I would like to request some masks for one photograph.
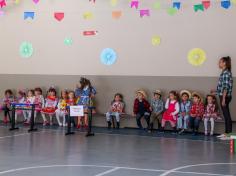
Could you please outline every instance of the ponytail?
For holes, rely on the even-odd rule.
[[[221,60],[225,63],[226,67],[227,70],[231,72],[232,70],[231,61],[231,57],[229,56],[225,57],[222,57]]]

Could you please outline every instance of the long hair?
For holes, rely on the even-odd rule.
[[[6,91],[5,89],[5,95],[8,94],[11,96],[13,95],[13,93],[11,89],[7,89]]]
[[[208,97],[212,97],[213,101],[213,105],[215,106],[215,112],[218,112],[219,109],[216,97],[215,95],[210,94],[206,96],[205,103],[205,107],[207,107],[208,103]]]
[[[177,91],[172,90],[172,91],[169,92],[169,94],[173,94],[175,97],[177,102],[178,100],[179,102],[179,96],[177,92]]]
[[[117,93],[114,95],[114,97],[111,103],[112,105],[115,101],[116,96],[119,96],[121,100],[119,101],[123,102],[123,95],[121,93]]]
[[[89,80],[86,78],[82,77],[80,80],[80,88],[81,90],[85,88],[84,87],[88,86],[90,89],[92,86],[90,80]]]
[[[225,63],[226,67],[227,70],[231,72],[232,70],[231,61],[231,57],[229,56],[225,57],[222,57],[221,60]]]

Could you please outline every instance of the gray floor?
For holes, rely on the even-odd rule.
[[[124,134],[125,128],[122,133],[116,133],[108,132],[105,128],[102,133],[101,130],[97,130],[96,136],[89,138],[84,138],[85,133],[77,132],[72,136],[65,136],[63,130],[54,128],[48,129],[44,129],[40,128],[38,132],[29,134],[26,128],[22,128],[18,131],[13,132],[9,132],[8,127],[0,126],[0,175],[11,176],[15,176],[22,175],[26,176],[30,175],[39,176],[63,176],[67,175],[92,176],[151,176],[164,175],[173,176],[188,176],[221,175],[236,175],[236,157],[229,154],[229,144],[225,142],[221,142],[217,140],[197,140],[186,138],[179,138],[174,136],[166,135],[169,137],[161,136],[152,136],[138,135],[131,133],[130,135]]]

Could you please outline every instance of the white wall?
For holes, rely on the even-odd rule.
[[[20,5],[15,5],[9,0],[9,7],[5,8],[6,15],[0,18],[0,57],[1,61],[0,74],[45,74],[76,75],[140,75],[163,76],[217,76],[219,73],[217,66],[218,59],[222,56],[229,55],[233,58],[236,58],[236,25],[235,21],[236,17],[236,9],[235,5],[228,10],[225,10],[220,7],[220,1],[213,1],[212,7],[208,11],[195,13],[193,9],[193,5],[202,1],[194,0],[180,0],[184,7],[174,16],[169,16],[165,9],[155,10],[152,7],[155,0],[141,0],[140,8],[150,8],[152,16],[141,19],[138,11],[129,7],[130,0],[118,0],[118,7],[111,7],[108,0],[97,0],[95,5],[86,0],[41,0],[37,6],[30,0],[21,0]],[[208,59],[202,67],[195,68],[188,63],[187,58],[187,54],[189,50],[196,47],[205,49]],[[114,65],[109,67],[105,66],[100,63],[100,53],[105,47],[110,47],[115,49],[118,55],[118,60]],[[30,41],[33,45],[35,51],[32,57],[28,59],[19,58],[19,47],[22,41]],[[56,21],[52,16],[55,11],[65,11],[65,19],[61,22]],[[36,15],[34,20],[23,20],[23,11],[35,11]],[[99,30],[99,35],[92,37],[85,37],[81,35],[84,30]],[[161,36],[162,42],[160,46],[155,47],[151,45],[151,38],[155,35]],[[122,10],[123,16],[118,21],[111,18],[112,10]],[[88,21],[83,19],[83,12],[91,11],[95,15],[94,19]],[[73,46],[65,46],[63,42],[65,37],[73,37]],[[170,7],[172,1],[160,0],[163,5],[162,8]],[[232,71],[236,76],[236,68]]]

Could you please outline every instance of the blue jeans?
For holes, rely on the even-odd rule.
[[[201,119],[200,117],[191,117],[191,115],[189,119],[190,125],[190,127],[192,130],[197,132],[199,128],[199,126]]]
[[[144,114],[139,114],[139,112],[136,116],[137,126],[141,129],[143,129],[143,127],[141,123],[141,118],[144,117],[146,121],[147,125],[147,129],[149,127],[150,123],[150,113],[145,112]]]
[[[187,130],[188,126],[189,119],[189,115],[184,116],[180,115],[178,118],[177,124],[177,128],[179,129],[183,129]]]

